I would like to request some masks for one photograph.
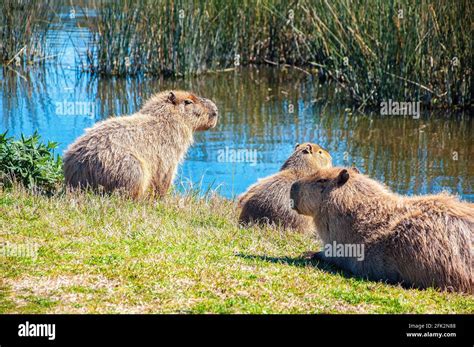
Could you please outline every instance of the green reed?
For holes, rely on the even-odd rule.
[[[355,104],[361,106],[372,106],[389,99],[397,101],[421,101],[424,105],[447,107],[456,106],[469,107],[471,98],[471,21],[473,5],[470,0],[460,0],[452,3],[442,0],[337,0],[296,0],[292,1],[274,0],[142,0],[96,0],[74,2],[75,7],[92,9],[94,14],[87,17],[86,22],[94,36],[86,61],[81,61],[83,70],[103,76],[124,76],[148,74],[158,76],[183,76],[223,70],[249,64],[292,65],[309,73],[319,77],[320,81],[331,80],[338,84]],[[48,1],[4,0],[1,21],[1,49],[3,61],[10,61],[24,46],[26,57],[35,53],[35,44],[44,44],[45,30],[37,23],[45,23],[53,11],[47,11]]]
[[[456,105],[467,106],[470,102],[470,40],[469,25],[473,5],[467,0],[448,3],[444,1],[384,0],[359,1],[341,0],[337,1],[303,0],[291,2],[276,0],[239,1],[235,0],[189,1],[180,0],[140,1],[123,0],[111,2],[97,2],[98,16],[92,19],[96,34],[96,59],[89,60],[89,70],[104,75],[134,75],[140,73],[169,76],[180,76],[230,68],[251,63],[288,64],[300,67],[319,76],[321,80],[332,79],[348,92],[351,99],[361,106],[378,104],[381,100],[420,101],[426,105]]]
[[[48,0],[2,0],[0,3],[0,65],[18,67],[25,66],[25,64],[33,64],[42,63],[53,56],[46,42],[47,34],[57,14],[59,6],[58,1]]]

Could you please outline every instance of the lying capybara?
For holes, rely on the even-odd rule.
[[[290,197],[293,201],[295,209],[301,214],[313,217],[320,237],[324,244],[364,244],[365,254],[362,261],[353,257],[330,257],[320,252],[316,256],[360,276],[375,280],[381,280],[419,288],[434,287],[446,290],[473,292],[473,264],[472,243],[474,239],[474,204],[459,201],[456,197],[444,193],[436,195],[409,197],[397,195],[381,184],[353,169],[335,168],[319,169],[315,174],[297,181],[291,188]]]
[[[149,192],[160,197],[166,194],[175,176],[179,164],[193,141],[193,133],[215,127],[217,122],[218,114],[216,105],[210,100],[185,91],[165,91],[152,96],[138,112],[130,116],[114,117],[96,124],[69,146],[64,156],[64,172],[66,183],[72,187],[87,187],[108,192],[120,190],[135,198],[141,197]]]
[[[299,215],[290,207],[289,193],[291,185],[298,179],[312,173],[317,169],[323,167],[328,167],[332,165],[332,159],[329,153],[316,144],[308,143],[297,144],[293,153],[285,162],[278,173],[260,180],[239,197],[238,203],[242,210],[239,219],[240,224],[273,224],[288,229],[303,231],[314,231],[314,225],[312,218]]]

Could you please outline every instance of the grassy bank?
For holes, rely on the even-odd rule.
[[[407,290],[399,287],[352,278],[330,267],[300,259],[300,254],[310,249],[315,250],[318,246],[310,236],[284,233],[278,230],[254,228],[239,228],[236,222],[236,210],[233,202],[214,196],[199,198],[191,194],[183,196],[171,195],[162,201],[129,201],[116,196],[102,197],[86,194],[60,194],[50,198],[32,194],[18,187],[0,191],[0,242],[3,242],[0,263],[0,313],[97,313],[116,312],[257,313],[377,313],[421,313],[472,312],[474,297],[465,295],[442,293],[431,290]],[[36,258],[15,256],[12,252],[21,245],[38,246]]]

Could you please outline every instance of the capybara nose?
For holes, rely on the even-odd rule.
[[[212,104],[213,107],[212,108],[211,117],[217,117],[218,115],[218,110],[216,105],[214,104]]]
[[[296,183],[293,183],[290,189],[290,196],[291,208],[295,210],[297,210],[297,205],[298,197],[300,189],[300,185],[298,182],[294,182]]]
[[[207,106],[210,111],[209,110],[209,114],[211,118],[219,116],[218,115],[218,111],[217,107],[214,102],[209,99],[203,98],[202,99]]]

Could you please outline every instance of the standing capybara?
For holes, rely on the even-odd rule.
[[[96,124],[69,146],[64,156],[64,171],[66,183],[73,187],[88,187],[109,192],[120,190],[135,198],[141,197],[148,191],[161,197],[166,194],[175,176],[179,164],[193,141],[193,133],[215,127],[218,116],[217,107],[212,101],[185,91],[165,91],[157,94],[150,98],[138,112],[130,116],[110,118]]]
[[[312,218],[299,215],[291,208],[289,196],[290,188],[293,183],[300,178],[312,173],[319,168],[332,166],[332,159],[329,153],[316,144],[308,143],[297,145],[293,153],[285,162],[278,173],[260,180],[239,197],[238,203],[242,210],[239,219],[240,224],[250,224],[250,223],[279,225],[285,229],[304,231],[314,231],[314,225]]]
[[[446,290],[473,292],[473,256],[472,251],[474,236],[474,204],[459,201],[456,197],[444,193],[435,195],[412,197],[401,196],[393,193],[388,188],[353,169],[330,168],[318,170],[315,174],[297,181],[291,188],[290,198],[294,201],[294,208],[301,214],[314,217],[319,235],[325,245],[336,244],[349,245],[364,244],[365,253],[363,260],[348,256],[334,257],[319,253],[317,257],[350,271],[356,275],[371,279],[403,284],[419,288],[434,287]]]

